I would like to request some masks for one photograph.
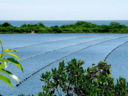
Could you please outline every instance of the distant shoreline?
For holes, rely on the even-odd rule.
[[[111,22],[108,24],[97,24],[89,22],[82,21],[78,21],[72,24],[69,23],[72,23],[68,21],[69,24],[58,25],[52,26],[44,26],[46,25],[41,22],[36,24],[23,24],[20,26],[15,26],[9,23],[10,22],[5,22],[1,24],[0,25],[0,33],[2,34],[6,34],[10,33],[8,34],[17,33],[128,33],[128,25],[122,24],[118,22]],[[66,23],[61,21],[61,22],[58,23]]]

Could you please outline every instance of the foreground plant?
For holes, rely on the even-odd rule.
[[[74,60],[72,60],[66,64],[65,63],[64,61],[60,62],[59,65],[58,69],[56,68],[52,69],[51,72],[42,73],[41,77],[41,81],[43,81],[43,86],[42,84],[43,91],[38,94],[38,96],[128,96],[128,82],[123,78],[119,78],[116,83],[114,83],[114,79],[111,76],[110,68],[111,66],[106,64],[106,62],[99,62],[98,65],[93,64],[92,67],[88,67],[87,70],[83,69],[82,64],[83,66],[84,62],[80,60],[72,59]]]
[[[14,87],[11,82],[9,78],[3,74],[5,74],[9,76],[10,77],[18,82],[19,82],[19,81],[18,77],[13,74],[9,71],[7,70],[7,66],[8,68],[9,64],[13,64],[16,65],[23,73],[23,69],[21,65],[18,61],[18,60],[21,61],[21,60],[18,56],[13,53],[17,52],[19,51],[8,49],[4,49],[2,43],[0,39],[0,44],[1,48],[0,53],[0,80],[1,80],[6,83],[12,87]],[[12,57],[9,57],[10,56]]]

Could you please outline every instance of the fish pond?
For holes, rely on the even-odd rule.
[[[4,47],[4,48],[15,49],[19,51],[20,52],[16,54],[23,60],[20,62],[22,65],[24,70],[23,74],[17,67],[10,64],[8,68],[11,72],[18,76],[21,82],[22,82],[18,87],[12,88],[6,84],[1,81],[0,82],[0,93],[4,95],[5,96],[16,96],[21,93],[26,94],[33,94],[37,96],[38,92],[42,91],[42,84],[43,84],[40,80],[41,73],[48,71],[49,71],[53,68],[57,67],[59,62],[63,60],[65,60],[65,62],[67,62],[72,59],[75,58],[82,60],[85,62],[84,67],[85,69],[93,64],[97,64],[100,61],[104,61],[104,60],[109,64],[111,64],[111,69],[112,75],[115,79],[115,80],[120,77],[125,77],[128,81],[128,69],[128,34],[88,34],[90,33],[84,34],[84,33],[79,34],[75,33],[77,34],[0,34],[0,40],[2,40]],[[18,84],[15,80],[11,80],[13,84],[14,85]]]

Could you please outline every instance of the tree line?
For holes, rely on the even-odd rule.
[[[65,25],[57,26],[46,27],[43,23],[33,24],[24,24],[19,27],[14,26],[10,24],[7,22],[6,22],[2,24],[0,24],[0,33],[128,33],[128,26],[121,24],[117,22],[112,22],[108,25],[99,25],[88,22],[83,21],[79,21],[74,24],[69,24]]]

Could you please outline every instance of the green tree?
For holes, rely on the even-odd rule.
[[[42,23],[40,22],[36,25],[40,27],[44,27],[46,26]]]
[[[8,27],[13,26],[7,22],[6,22],[2,24],[2,27]]]
[[[117,22],[111,22],[109,26],[112,28],[126,28],[126,26],[121,24]]]
[[[110,68],[112,66],[106,64],[106,62],[99,62],[98,65],[93,64],[92,67],[88,67],[87,70],[83,69],[82,65],[85,63],[81,60],[72,59],[71,61],[66,64],[65,63],[64,61],[60,62],[59,65],[58,69],[56,68],[52,69],[51,72],[42,73],[41,77],[41,81],[45,82],[42,84],[43,91],[38,94],[38,96],[128,96],[128,82],[123,78],[119,78],[116,83],[114,83],[114,79],[111,77],[111,73]]]
[[[61,33],[63,31],[59,28],[61,27],[56,26],[52,26],[54,27],[51,27],[52,31],[56,33]]]

